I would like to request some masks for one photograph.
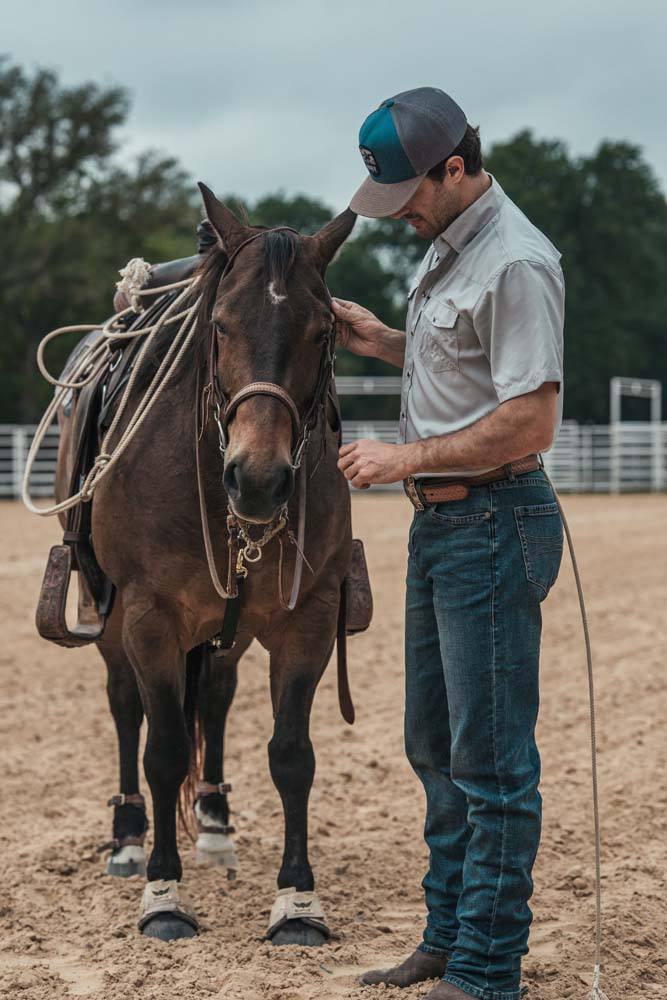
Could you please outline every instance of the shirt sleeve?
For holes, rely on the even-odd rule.
[[[474,328],[489,362],[493,382],[500,402],[535,390],[546,382],[563,383],[563,367],[564,282],[561,269],[530,261],[518,261],[510,264],[495,276],[482,292],[473,311]]]

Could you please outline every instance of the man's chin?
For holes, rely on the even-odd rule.
[[[416,221],[406,220],[408,224],[415,232],[417,236],[423,239],[432,241],[438,234],[434,231],[433,227],[429,225],[423,220]]]

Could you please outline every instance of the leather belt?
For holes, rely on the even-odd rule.
[[[478,486],[505,479],[511,479],[524,473],[535,471],[541,467],[541,462],[537,454],[532,454],[508,464],[479,475],[457,480],[433,477],[420,479],[410,476],[403,480],[404,491],[416,510],[423,510],[432,504],[465,499],[469,495],[470,487]]]

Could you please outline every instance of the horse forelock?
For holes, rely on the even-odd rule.
[[[298,248],[298,238],[297,234],[287,230],[269,230],[266,237],[264,250],[265,286],[271,288],[273,296],[286,296],[287,280],[295,262]]]
[[[193,299],[202,296],[197,311],[195,337],[173,379],[174,384],[195,383],[198,372],[205,370],[212,335],[211,320],[218,294],[220,282],[228,262],[228,256],[219,246],[214,245],[202,255],[202,260],[197,271],[199,281],[193,293]],[[261,276],[257,277],[257,296],[267,298],[273,304],[284,301],[287,294],[287,281],[295,262],[299,245],[299,236],[295,233],[283,230],[267,230],[265,239],[257,241],[263,252],[259,261],[255,258],[256,264],[261,262]],[[161,361],[173,335],[173,327],[165,327],[154,346],[148,353],[145,369],[140,375],[136,385],[137,391],[143,389]],[[234,263],[234,268],[244,266],[243,254]]]

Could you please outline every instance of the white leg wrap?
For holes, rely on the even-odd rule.
[[[238,865],[234,842],[229,834],[215,827],[220,822],[206,812],[202,807],[202,803],[199,799],[194,806],[195,815],[200,825],[200,830],[196,844],[196,861],[198,865],[207,866],[218,866],[227,867],[228,879],[234,879],[237,873]]]
[[[145,863],[146,859],[145,849],[139,845],[126,845],[111,854],[110,859],[115,864],[126,864],[133,863],[138,864]]]
[[[279,890],[271,910],[269,921],[269,926],[266,937],[270,939],[280,927],[290,920],[300,920],[320,930],[329,937],[329,931],[325,921],[324,912],[319,898],[315,892],[306,891],[300,892],[293,887]]]
[[[198,929],[198,922],[194,910],[187,894],[179,882],[175,880],[157,880],[146,883],[142,899],[141,916],[137,924],[141,930],[157,913],[171,913],[181,917],[194,928]]]
[[[196,844],[196,863],[203,866],[214,866],[218,865],[227,868],[228,878],[234,878],[238,869],[238,862],[233,841],[229,835],[212,831],[200,832]]]

